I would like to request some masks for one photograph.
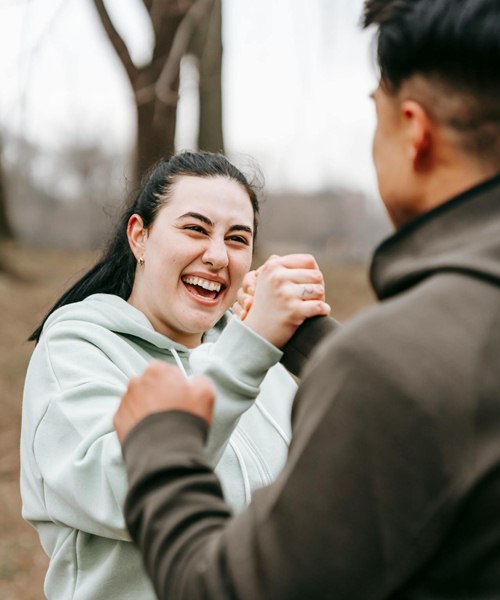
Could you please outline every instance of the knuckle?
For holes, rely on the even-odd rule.
[[[271,264],[270,260],[267,260],[259,269],[259,277],[263,275],[267,275],[273,269],[273,265]]]
[[[139,381],[139,378],[135,376],[129,379],[127,388],[128,388],[129,391],[133,391],[138,385]]]
[[[302,258],[305,264],[306,264],[312,268],[317,268],[317,263],[313,255],[308,253],[302,254]]]
[[[243,287],[247,287],[251,286],[254,282],[256,277],[255,272],[256,271],[250,271],[250,272],[246,274],[243,280]]]
[[[284,279],[282,271],[277,269],[273,269],[270,273],[269,276],[269,280],[273,285],[280,286],[282,283]]]
[[[154,375],[158,374],[162,372],[162,367],[164,366],[160,361],[154,360],[149,363],[149,364],[147,368],[147,372]]]
[[[317,306],[317,311],[321,313],[324,313],[327,308],[327,305],[323,302],[322,301],[318,301]]]

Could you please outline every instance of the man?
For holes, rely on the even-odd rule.
[[[293,437],[288,463],[276,483],[257,493],[245,513],[233,519],[222,499],[217,481],[203,459],[202,451],[213,400],[207,381],[189,382],[155,364],[140,379],[132,382],[115,419],[129,471],[130,490],[126,513],[132,536],[140,547],[160,598],[183,599],[328,599],[500,599],[500,151],[500,2],[496,0],[365,0],[364,25],[377,25],[380,84],[374,95],[378,121],[373,149],[380,193],[398,232],[376,250],[371,270],[372,283],[380,301],[323,344],[307,368],[296,399]]]

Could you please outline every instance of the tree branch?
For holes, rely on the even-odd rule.
[[[155,85],[155,90],[158,100],[165,104],[171,104],[177,100],[177,93],[173,88],[174,83],[179,75],[181,59],[186,53],[195,30],[201,21],[210,13],[213,4],[213,0],[197,0],[188,11],[177,29],[173,43],[164,67]]]
[[[184,17],[196,0],[151,0],[151,9],[149,13],[151,23],[154,33],[155,45],[153,51],[153,63],[159,60],[163,66],[167,55],[170,50],[172,37],[171,30],[172,26],[176,29]]]
[[[103,0],[93,0],[93,2],[105,31],[123,66],[132,85],[133,88],[139,74],[139,70],[133,62],[127,47],[124,41],[114,26],[105,7]]]

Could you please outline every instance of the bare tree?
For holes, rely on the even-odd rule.
[[[7,201],[6,194],[5,177],[2,158],[2,141],[0,137],[0,241],[7,239],[12,237],[12,231],[7,212]]]
[[[222,41],[222,0],[214,0],[209,18],[205,19],[198,29],[197,33],[193,40],[192,51],[198,60],[199,76],[199,104],[200,108],[198,136],[198,149],[216,152],[224,152],[223,129],[222,121],[223,117],[222,110],[222,89],[221,78],[223,46]]]
[[[150,62],[140,67],[135,65],[125,42],[115,27],[108,13],[103,0],[93,0],[96,9],[104,29],[126,72],[134,94],[137,116],[137,149],[135,167],[135,178],[138,179],[147,168],[159,157],[172,154],[175,150],[174,144],[178,98],[180,65],[181,60],[189,51],[193,38],[203,24],[212,21],[211,15],[218,9],[220,15],[220,0],[141,0],[149,16],[154,34],[154,48]]]

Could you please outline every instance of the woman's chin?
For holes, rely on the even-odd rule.
[[[195,315],[190,319],[185,320],[186,327],[190,332],[202,334],[211,329],[217,324],[226,311],[226,309],[215,311],[212,314],[208,315],[207,314]]]

